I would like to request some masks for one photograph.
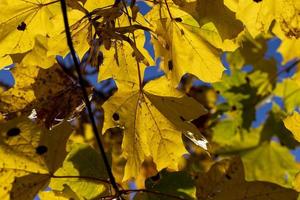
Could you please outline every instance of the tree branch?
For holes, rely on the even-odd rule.
[[[83,96],[91,123],[94,135],[98,146],[100,151],[107,171],[111,185],[112,185],[115,191],[115,196],[119,197],[120,196],[120,192],[118,186],[112,173],[112,171],[106,155],[105,152],[103,145],[100,138],[99,134],[93,114],[87,91],[86,91],[83,77],[81,72],[80,65],[77,59],[75,50],[73,44],[70,30],[69,25],[67,13],[67,8],[65,0],[60,0],[64,23],[67,40],[68,45],[71,53],[78,77],[79,82],[82,92]]]

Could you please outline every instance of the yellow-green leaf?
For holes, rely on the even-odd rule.
[[[66,184],[78,197],[85,199],[92,199],[100,195],[105,195],[108,189],[107,176],[103,162],[100,155],[92,148],[85,144],[73,144],[72,148],[64,162],[62,167],[57,170],[52,178],[49,186],[54,190],[63,192],[66,188]]]
[[[168,167],[175,170],[178,170],[178,162],[181,156],[186,153],[185,149],[182,142],[181,135],[183,131],[189,131],[197,134],[197,130],[189,121],[205,113],[205,109],[201,105],[191,98],[186,96],[171,86],[171,83],[165,77],[149,82],[141,91],[136,83],[126,82],[117,82],[118,90],[103,106],[105,114],[104,130],[113,127],[119,127],[124,130],[124,134],[122,146],[123,151],[123,155],[127,160],[125,168],[125,174],[122,180],[127,180],[132,177],[136,177],[140,173],[141,165],[146,158],[150,156],[156,164],[158,170]]]
[[[189,73],[194,75],[204,82],[215,82],[220,80],[223,72],[224,68],[220,60],[220,53],[201,36],[202,31],[196,20],[189,14],[181,10],[175,5],[170,3],[169,10],[170,8],[171,17],[165,4],[156,5],[149,13],[147,17],[154,27],[156,35],[152,39],[156,53],[156,57],[162,56],[162,68],[172,82],[173,86],[177,86],[184,74]]]
[[[289,149],[273,141],[267,141],[252,149],[253,150],[246,151],[241,153],[242,160],[245,168],[245,176],[246,180],[251,181],[255,180],[266,181],[278,184],[284,187],[291,187],[294,177],[299,170],[299,168],[296,163],[293,155],[291,154]]]

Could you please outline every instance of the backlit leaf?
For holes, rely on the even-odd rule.
[[[219,58],[220,55],[218,51],[207,42],[201,35],[201,30],[199,25],[193,17],[187,13],[181,10],[175,5],[170,3],[169,8],[172,15],[172,19],[165,4],[157,4],[148,14],[148,19],[154,27],[155,29],[156,36],[152,38],[157,57],[162,56],[163,60],[162,68],[166,73],[168,78],[172,80],[172,85],[177,86],[184,74],[189,73],[194,75],[204,82],[215,82],[220,80],[224,69]]]
[[[50,179],[52,173],[53,173],[61,166],[66,154],[65,148],[67,139],[72,130],[68,124],[64,123],[50,131],[40,126],[36,125],[28,119],[23,117],[20,117],[0,125],[0,168],[1,174],[0,183],[0,195],[1,199],[18,199],[31,200],[39,190],[44,188]]]
[[[272,199],[276,200],[287,199],[297,199],[298,193],[294,190],[285,188],[275,184],[261,181],[246,181],[244,177],[245,176],[244,171],[243,164],[239,158],[230,159],[225,159],[215,163],[207,173],[199,176],[198,178],[197,191],[197,198],[200,200],[212,199],[213,200],[223,200],[242,199],[248,200],[252,199],[267,200]]]
[[[141,91],[136,83],[126,82],[117,82],[118,90],[103,106],[105,114],[104,130],[113,127],[119,127],[124,130],[124,136],[122,145],[123,155],[127,160],[125,168],[125,174],[123,180],[127,180],[132,177],[136,177],[140,173],[141,165],[146,158],[150,156],[156,164],[158,170],[168,167],[175,170],[178,170],[178,161],[182,155],[186,152],[181,139],[181,135],[183,131],[188,131],[197,134],[197,130],[189,121],[205,113],[204,108],[194,100],[185,96],[177,90],[172,87],[170,83],[164,77],[148,83]]]

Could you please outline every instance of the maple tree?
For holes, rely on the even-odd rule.
[[[211,199],[215,200],[250,199],[299,199],[300,185],[300,167],[291,151],[300,146],[300,47],[300,2],[295,0],[70,0],[0,0],[0,71],[10,71],[14,79],[14,85],[0,84],[0,199],[31,200],[38,196],[41,200],[56,199],[147,199],[151,200],[168,199]],[[270,54],[270,43],[275,37],[281,41],[277,53],[281,54],[281,60]],[[266,106],[270,107],[265,120],[256,125],[258,114]],[[157,65],[160,71],[155,73],[155,77],[149,79],[146,75]]]

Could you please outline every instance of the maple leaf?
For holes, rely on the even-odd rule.
[[[288,116],[288,117],[284,119],[284,124],[286,128],[292,132],[296,140],[300,142],[300,128],[299,124],[300,120],[300,114],[298,112],[294,112],[291,116]]]
[[[294,0],[277,0],[279,1],[271,0],[258,1],[248,0],[242,0],[238,2],[238,6],[236,10],[236,17],[242,21],[245,25],[253,37],[255,37],[261,33],[266,33],[268,32],[272,22],[275,21],[279,24],[281,30],[286,36],[291,37],[299,38],[299,15],[300,7],[298,3]]]
[[[24,56],[21,61],[21,64],[27,66],[40,66],[40,67],[45,69],[49,68],[53,66],[55,62],[55,56],[49,56],[47,55],[48,49],[48,43],[49,39],[46,37],[39,35],[35,37],[35,41],[33,49],[28,52]]]
[[[66,188],[63,192],[63,193],[59,191],[47,191],[39,192],[39,198],[42,200],[47,200],[51,199],[60,200],[70,200],[68,199],[80,200],[76,194],[71,190],[68,188]]]
[[[118,91],[106,102],[102,105],[105,111],[103,130],[113,127],[119,127],[124,129],[124,134],[122,146],[123,151],[123,155],[127,160],[123,180],[127,180],[132,177],[136,177],[140,173],[141,165],[146,158],[151,156],[156,164],[158,170],[168,167],[177,170],[178,160],[186,151],[181,140],[181,135],[183,131],[188,131],[197,134],[197,129],[188,122],[205,113],[205,109],[193,99],[185,96],[180,92],[172,87],[165,77],[149,82],[141,91],[137,83],[127,82],[116,82],[118,86]]]
[[[69,194],[65,191],[67,186],[72,191],[80,198],[89,199],[95,198],[100,195],[105,195],[108,191],[109,183],[107,178],[107,174],[105,168],[103,164],[103,160],[99,159],[100,155],[93,149],[89,145],[83,144],[74,144],[69,148],[71,149],[63,163],[62,167],[55,172],[53,177],[50,182],[49,187],[53,190],[58,192],[59,191],[65,194]],[[54,178],[62,176],[66,178]]]
[[[181,9],[190,14],[191,14],[198,23],[201,28],[202,32],[201,36],[214,46],[221,49],[225,51],[232,51],[239,47],[239,38],[242,33],[244,29],[243,25],[240,21],[236,19],[234,12],[227,8],[224,4],[223,0],[217,0],[212,2],[208,0],[197,0],[193,1],[177,0],[173,0]],[[218,12],[218,15],[214,14]]]
[[[5,56],[0,57],[0,61],[1,65],[0,66],[0,70],[4,67],[11,65],[13,63],[11,57],[7,55]]]
[[[146,67],[154,64],[152,59],[147,51],[143,48],[139,48],[138,51],[142,53],[142,55],[145,59],[144,62],[138,60],[133,49],[132,49],[131,45],[126,42],[122,41],[115,41],[112,48],[108,50],[104,49],[101,50],[104,55],[103,63],[100,68],[98,80],[100,81],[105,79],[112,78],[115,80],[127,80],[132,82],[138,84],[140,80],[137,68],[139,68],[141,76],[141,80],[143,80],[143,73]],[[135,33],[135,40],[137,45],[142,47],[145,42],[145,36],[142,30]]]
[[[69,15],[70,31],[71,31],[72,39],[76,53],[80,59],[81,59],[86,52],[87,52],[90,47],[90,43],[92,42],[93,36],[93,27],[91,23],[84,13],[78,10],[71,10],[68,15]],[[68,45],[66,41],[66,35],[64,31],[63,16],[61,15],[56,15],[52,21],[57,24],[50,35],[51,39],[48,42],[48,47],[47,56],[53,56],[60,55],[64,57],[69,53],[69,49]]]
[[[52,175],[61,165],[66,155],[65,147],[68,138],[72,130],[68,124],[64,123],[50,131],[40,126],[35,125],[32,121],[24,117],[19,117],[1,124],[0,129],[0,155],[1,159],[0,164],[1,174],[0,183],[0,195],[1,199],[33,199],[37,192],[41,189],[46,186]]]
[[[294,177],[299,170],[299,168],[296,163],[294,156],[290,152],[288,148],[281,145],[275,142],[271,141],[266,141],[261,144],[255,148],[251,149],[247,151],[241,152],[240,156],[241,155],[245,170],[245,176],[246,180],[251,181],[255,180],[266,181],[270,182],[275,183],[284,187],[291,187]]]
[[[159,196],[154,194],[148,193],[141,193],[137,194],[134,198],[134,200],[171,200],[175,198],[173,197],[181,197],[182,199],[191,200],[196,199],[196,188],[195,181],[190,174],[185,171],[173,172],[169,172],[166,170],[164,170],[155,176],[148,178],[145,183],[146,187],[147,190],[161,192],[164,194],[167,194],[171,196]]]
[[[33,66],[29,68],[24,67],[21,65],[16,65],[11,71],[14,77],[15,81],[15,83],[13,87],[8,90],[1,93],[0,96],[0,112],[4,114],[5,113],[17,112],[23,109],[35,99],[34,94],[34,93],[30,88],[32,83],[33,85],[34,81],[34,78],[37,76],[39,67],[33,67]]]
[[[243,178],[245,177],[242,161],[238,158],[234,158],[230,160],[225,159],[215,163],[206,174],[200,174],[197,180],[197,199],[204,200],[209,198],[214,200],[218,200],[220,199],[224,200],[239,199],[258,199],[263,200],[272,199],[281,200],[282,198],[291,199],[297,199],[298,193],[291,189],[284,188],[278,185],[271,183],[260,181],[247,181]]]
[[[178,85],[183,75],[189,73],[194,75],[201,80],[207,82],[215,82],[220,80],[223,72],[224,68],[220,60],[220,55],[218,51],[201,36],[201,29],[196,20],[189,14],[179,9],[176,5],[169,3],[171,5],[161,4],[155,5],[146,17],[154,27],[155,35],[152,39],[157,57],[162,56],[163,59],[161,64],[162,68],[167,75],[169,79],[171,79],[174,86]],[[169,10],[173,14],[169,15]]]
[[[60,6],[57,0],[43,0],[39,1],[33,0],[29,0],[25,1],[21,0],[14,0],[10,1],[6,0],[2,0],[0,4],[1,13],[0,14],[0,46],[1,44],[0,52],[0,56],[7,54],[23,53],[33,48],[34,44],[34,37],[37,35],[41,35],[45,36],[51,32],[55,24],[50,19],[61,12]]]
[[[57,64],[47,69],[43,69],[37,66],[32,66],[16,65],[12,70],[16,82],[14,86],[0,95],[0,112],[6,114],[20,112],[28,114],[34,109],[35,114],[34,115],[38,120],[45,123],[46,127],[51,128],[65,118],[71,118],[77,111],[81,111],[83,102],[80,89],[72,79],[64,73],[64,72]]]
[[[282,98],[286,112],[292,112],[296,107],[300,105],[300,101],[299,97],[300,91],[300,86],[298,83],[299,81],[294,77],[292,78],[288,78],[286,79],[282,82],[277,84],[277,85],[274,91],[274,94]]]

